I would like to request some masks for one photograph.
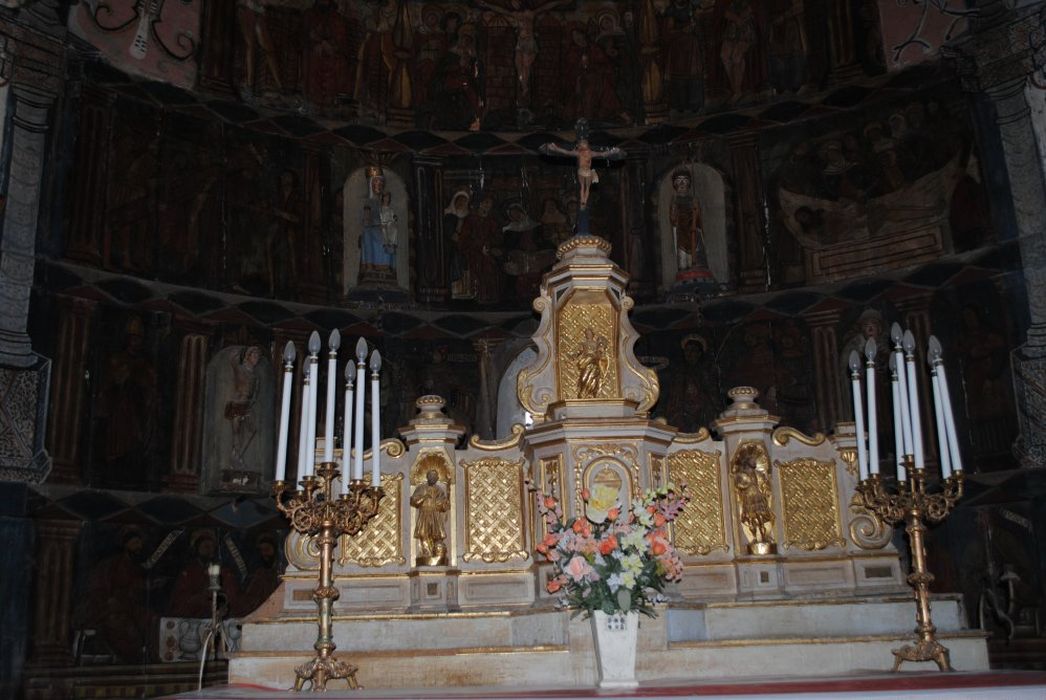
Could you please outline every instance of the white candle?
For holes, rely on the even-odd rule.
[[[303,379],[300,409],[299,436],[299,448],[297,470],[299,480],[306,476],[308,446],[309,442],[308,423],[309,404],[311,404],[308,362],[307,358],[302,367]]]
[[[340,332],[336,329],[331,332],[328,345],[329,349],[328,361],[325,425],[323,460],[327,462],[333,462],[334,444],[335,394],[335,380],[337,361],[337,351],[340,345]]]
[[[353,445],[355,450],[353,474],[353,479],[360,481],[363,477],[363,434],[364,412],[365,376],[365,360],[367,353],[367,345],[364,339],[360,338],[356,347],[357,364],[355,406],[355,422],[354,441]]]
[[[940,347],[935,337],[931,336],[928,354],[928,358],[931,368],[931,380],[934,403],[935,424],[937,430],[942,479],[951,475],[951,463],[943,410],[943,398],[939,383],[939,372],[942,368],[940,361]]]
[[[916,469],[924,468],[924,459],[920,410],[918,391],[915,369],[915,339],[910,330],[906,330],[904,336],[906,376],[910,414],[914,463]]]
[[[318,379],[318,356],[321,346],[320,335],[314,331],[310,336],[308,345],[309,351],[309,375],[310,391],[308,413],[308,432],[309,440],[306,458],[306,474],[311,477],[315,471],[315,458],[317,405],[319,392]]]
[[[856,429],[856,434],[858,453],[859,477],[863,482],[868,476],[868,464],[866,450],[862,401],[860,381],[860,360],[856,351],[852,351],[849,360],[849,365],[851,372],[852,389]]]
[[[951,464],[953,472],[959,472],[963,471],[962,459],[960,454],[954,417],[946,373],[942,356],[938,369],[938,380],[941,396],[945,426],[947,433],[947,442],[950,453]]]
[[[286,473],[287,449],[288,443],[290,408],[292,388],[292,377],[296,352],[292,341],[288,341],[283,354],[284,362],[284,371],[282,391],[275,478],[276,481],[284,481]]]
[[[891,380],[895,452],[895,459],[896,475],[899,482],[905,482],[906,476],[903,460],[904,449],[903,444],[901,422],[901,398],[898,380],[897,363],[897,355],[891,352],[889,363],[891,374]]]
[[[912,428],[908,400],[908,392],[902,343],[903,343],[903,334],[898,323],[893,323],[891,329],[891,337],[894,347],[894,360],[896,365],[899,391],[901,423],[899,429],[902,435],[903,449],[903,455],[910,455],[914,453],[913,447]],[[902,455],[898,456],[899,463],[903,465]],[[898,476],[905,471],[902,467]]]
[[[351,478],[351,442],[353,411],[353,376],[354,366],[350,359],[346,364],[344,374],[346,382],[345,387],[344,402],[343,447],[341,493],[346,494],[348,490],[348,484]]]
[[[374,488],[380,486],[380,444],[381,440],[380,433],[379,382],[380,378],[381,358],[380,352],[376,349],[371,354],[370,360],[371,380],[371,406],[372,416],[371,427],[372,463],[371,484]]]
[[[875,358],[877,347],[874,339],[869,338],[865,345],[866,369],[866,390],[868,410],[868,440],[869,444],[868,465],[870,474],[879,474],[879,457],[877,431],[877,406],[875,390]]]

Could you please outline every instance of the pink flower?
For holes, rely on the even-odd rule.
[[[581,582],[591,575],[594,571],[589,563],[582,556],[576,555],[562,568],[564,572],[576,582]]]

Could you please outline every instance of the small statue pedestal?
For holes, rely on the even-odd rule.
[[[418,567],[409,572],[411,605],[411,611],[455,611],[460,609],[458,602],[458,579],[460,572],[457,568],[446,566],[433,566],[429,567]]]

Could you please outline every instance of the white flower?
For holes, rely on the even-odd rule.
[[[618,573],[614,573],[607,578],[607,582],[608,586],[612,592],[616,592],[623,584],[623,576]]]

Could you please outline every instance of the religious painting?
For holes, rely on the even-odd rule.
[[[87,523],[83,530],[71,623],[77,664],[130,664],[198,660],[202,644],[198,620],[212,618],[212,601],[210,565],[218,564],[219,603],[224,617],[235,620],[252,612],[276,590],[283,564],[281,555],[283,532],[260,528],[254,530],[204,526],[171,528],[151,523],[140,515],[133,515],[138,523],[105,522]],[[225,632],[238,639],[238,626],[234,624],[227,626]]]
[[[165,409],[170,403],[172,377],[162,371],[171,365],[169,317],[165,314],[145,312],[124,312],[104,307],[93,329],[93,336],[103,340],[92,345],[93,353],[88,363],[91,395],[87,481],[108,487],[147,490],[157,487],[167,465],[165,457],[168,453],[171,411]]]
[[[716,360],[715,350],[708,336],[698,333],[688,333],[684,335],[672,334],[667,339],[677,347],[666,348],[666,361],[659,374],[661,393],[657,409],[658,414],[666,418],[669,424],[687,433],[695,433],[704,428],[711,429],[712,423],[724,407],[725,390],[720,384],[719,364]]]
[[[95,2],[79,2],[69,14],[69,30],[99,50],[109,63],[126,72],[157,80],[161,80],[183,88],[192,88],[196,80],[198,39],[200,35],[200,13],[203,0],[180,0],[176,2],[129,0],[99,0]]]
[[[272,367],[262,348],[256,345],[223,347],[212,359],[207,366],[204,415],[202,479],[207,490],[219,492],[248,493],[266,492],[273,473],[274,416],[273,411],[274,380]]]
[[[410,203],[406,187],[399,174],[387,167],[373,165],[357,169],[348,176],[342,189],[342,206],[344,257],[342,262],[344,293],[351,296],[357,288],[365,288],[404,292],[410,288],[410,231],[408,227]]]
[[[987,242],[991,232],[981,188],[983,180],[969,125],[955,118],[949,100],[957,97],[945,89],[919,100],[893,103],[858,118],[846,117],[818,121],[815,134],[804,126],[784,136],[764,137],[762,147],[770,205],[770,229],[778,254],[774,262],[783,282],[818,283],[936,260],[943,253]],[[979,235],[978,244],[968,240]]]

